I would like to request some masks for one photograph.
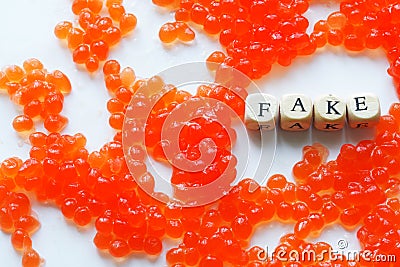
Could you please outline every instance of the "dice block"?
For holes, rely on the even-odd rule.
[[[347,115],[348,123],[351,128],[368,128],[373,127],[379,122],[381,113],[380,103],[378,97],[372,94],[368,93],[358,93],[360,94],[353,95],[348,99],[347,104]]]
[[[283,95],[280,102],[280,125],[283,130],[290,131],[304,131],[309,129],[311,125],[312,121],[313,109],[313,105],[312,100],[308,97],[304,95],[300,94],[290,94],[286,95]]]
[[[274,96],[267,94],[259,93],[255,93],[247,96],[246,101],[245,112],[245,116],[244,118],[246,127],[250,130],[273,130],[276,126],[279,107],[278,102]]]
[[[346,103],[340,98],[336,96],[329,94],[330,95],[325,95],[318,98],[314,103],[314,127],[319,130],[326,131],[334,131],[341,130],[345,126],[346,116]]]

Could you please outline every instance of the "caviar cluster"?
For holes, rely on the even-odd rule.
[[[39,60],[33,58],[25,61],[22,68],[16,65],[7,66],[0,73],[0,89],[6,90],[11,100],[18,106],[23,108],[23,115],[15,117],[12,124],[14,129],[19,133],[25,134],[34,131],[34,120],[41,119],[44,121],[44,128],[50,132],[58,132],[62,131],[68,122],[67,118],[60,114],[62,112],[64,100],[64,94],[68,94],[71,90],[71,84],[67,76],[62,72],[58,70],[51,72],[47,71]]]
[[[109,60],[104,63],[103,70],[105,85],[108,91],[113,97],[107,101],[107,109],[111,115],[109,119],[109,125],[114,129],[120,132],[122,129],[124,119],[124,115],[126,111],[128,105],[132,99],[132,97],[137,90],[141,85],[143,81],[139,79],[137,81],[135,73],[133,69],[129,67],[127,67],[121,70],[121,67],[118,61],[114,60]]]
[[[14,157],[5,160],[1,163],[0,170],[0,227],[3,232],[11,233],[11,241],[15,250],[19,251],[23,254],[22,263],[24,267],[32,267],[39,266],[42,260],[37,252],[32,247],[32,241],[30,237],[39,227],[39,223],[32,213],[30,201],[26,194],[14,192],[16,186],[14,180],[22,166],[22,160],[18,158]]]
[[[221,175],[226,175],[224,179],[227,186],[235,179],[236,175],[235,167],[236,163],[236,157],[232,155],[230,150],[236,141],[236,134],[231,125],[231,117],[227,110],[227,105],[223,105],[225,94],[232,104],[243,116],[244,106],[243,100],[229,90],[220,86],[211,87],[201,85],[195,97],[184,91],[180,91],[168,84],[163,84],[163,80],[159,80],[161,88],[159,92],[162,96],[153,107],[152,111],[146,121],[145,128],[145,142],[147,149],[151,152],[154,159],[170,163],[173,170],[171,182],[179,188],[196,187],[208,184],[216,180],[221,178]],[[179,153],[175,154],[172,159],[166,157],[164,152],[173,141],[162,137],[163,131],[172,132],[178,127],[177,124],[181,124],[178,140],[179,146]],[[165,125],[166,120],[171,112],[179,112],[179,109],[186,113],[188,118],[194,118],[187,121],[177,122],[170,125]],[[204,153],[209,154],[215,153],[215,157],[209,165],[205,165],[201,160],[201,141],[207,138],[209,138],[206,144],[202,144],[208,148]],[[200,171],[195,172],[190,168],[186,169],[177,167],[182,158],[195,162],[199,161],[197,167],[203,166]],[[214,94],[208,98],[220,100],[219,105],[208,101],[201,95],[207,93]],[[154,89],[153,82],[154,77],[148,81],[147,85]],[[224,115],[224,121],[219,120]],[[196,106],[202,106],[199,108],[192,108]]]
[[[303,0],[289,1],[241,1],[235,0],[213,1],[202,1],[182,0],[175,12],[175,21],[185,23],[189,21],[202,27],[207,34],[218,35],[220,44],[226,48],[227,57],[223,60],[225,64],[236,68],[251,78],[259,78],[269,72],[273,63],[277,62],[284,66],[288,66],[297,55],[311,55],[317,48],[315,42],[306,32],[309,22],[303,15],[309,7],[308,1]],[[170,26],[166,30],[163,26],[159,33],[168,31],[170,36],[176,35],[176,29]],[[156,5],[159,1],[153,1]],[[162,42],[166,40],[161,37]]]
[[[160,30],[160,41],[167,43],[179,38],[179,26],[191,22],[201,27],[207,34],[218,36],[220,44],[226,49],[226,55],[218,50],[210,55],[210,62],[214,59],[236,68],[252,78],[259,78],[270,72],[272,64],[277,63],[283,66],[289,66],[294,58],[313,54],[317,49],[327,45],[338,46],[342,45],[350,51],[360,51],[366,48],[371,49],[383,48],[387,55],[390,65],[388,72],[394,79],[399,95],[400,73],[400,55],[398,47],[398,30],[400,7],[398,2],[356,0],[340,1],[340,10],[333,13],[325,20],[318,21],[314,26],[311,35],[306,32],[310,22],[303,16],[310,6],[308,0],[283,1],[223,0],[219,1],[203,0],[197,0],[165,1],[153,0],[154,4],[174,10],[176,22],[163,25]]]
[[[260,186],[255,190],[249,190],[256,182],[250,179],[244,180],[234,187],[227,196],[219,200],[215,209],[207,209],[201,218],[201,222],[198,228],[185,233],[181,244],[167,253],[167,260],[170,266],[223,266],[227,261],[234,266],[397,266],[388,262],[379,264],[368,261],[355,262],[341,255],[332,261],[332,257],[309,261],[302,259],[285,262],[278,262],[262,256],[265,251],[258,247],[246,249],[254,229],[259,224],[275,220],[294,223],[293,233],[284,236],[275,251],[285,251],[287,256],[294,249],[301,255],[302,251],[312,252],[316,255],[323,255],[320,251],[334,251],[328,244],[319,242],[314,244],[305,242],[307,238],[319,235],[324,228],[330,225],[340,223],[344,228],[352,229],[361,226],[357,232],[357,236],[363,249],[371,251],[376,255],[391,255],[400,256],[399,246],[400,242],[399,229],[399,181],[396,177],[400,172],[398,155],[399,149],[396,140],[399,134],[400,104],[394,104],[391,108],[390,115],[383,116],[377,130],[376,139],[362,141],[355,146],[348,144],[343,145],[340,153],[335,160],[325,162],[327,150],[319,144],[305,147],[303,153],[303,159],[294,166],[293,171],[297,183],[288,182],[283,175],[275,175],[270,177],[265,186]]]
[[[76,64],[84,64],[88,72],[95,72],[100,67],[100,62],[105,61],[108,57],[110,48],[120,42],[121,38],[133,31],[137,23],[137,18],[132,14],[127,12],[122,4],[123,0],[107,0],[105,5],[109,16],[100,16],[103,9],[103,0],[74,0],[72,4],[72,11],[77,17],[78,21],[78,25],[74,26],[72,22],[67,21],[63,21],[57,24],[54,30],[55,35],[59,39],[67,41],[68,48],[72,50],[73,60]]]
[[[122,69],[118,61],[114,60],[107,60],[104,65],[103,69],[105,85],[112,97],[107,103],[107,109],[110,113],[109,124],[113,129],[117,130],[117,136],[121,140],[121,132],[129,103],[133,100],[131,113],[136,113],[135,117],[146,114],[148,108],[148,119],[140,121],[136,120],[134,129],[142,130],[146,137],[144,144],[154,159],[167,163],[169,160],[163,152],[170,140],[162,140],[162,131],[173,130],[168,128],[163,129],[163,125],[167,117],[177,106],[188,105],[184,102],[203,101],[205,97],[218,100],[227,106],[220,105],[216,106],[209,103],[210,107],[208,111],[195,109],[191,111],[193,116],[202,112],[207,114],[193,120],[184,122],[179,137],[179,144],[180,152],[178,156],[193,160],[198,160],[200,156],[200,142],[207,137],[211,138],[216,146],[217,154],[213,163],[202,171],[191,173],[174,167],[171,182],[176,185],[195,186],[207,184],[213,181],[226,171],[227,166],[235,157],[229,152],[236,139],[236,133],[231,127],[231,116],[224,117],[224,125],[220,125],[217,113],[225,116],[227,107],[232,108],[235,113],[242,118],[244,113],[244,99],[247,93],[243,88],[237,89],[237,93],[221,86],[211,86],[201,85],[195,97],[187,92],[179,90],[170,84],[165,84],[161,77],[155,76],[148,79],[136,79],[134,70],[129,67]],[[136,138],[140,147],[140,138]],[[236,178],[231,177],[230,182]],[[138,151],[132,151],[135,155]]]

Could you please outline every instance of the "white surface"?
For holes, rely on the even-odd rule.
[[[68,75],[73,85],[73,92],[66,98],[64,113],[71,119],[65,133],[83,132],[87,137],[89,150],[97,149],[112,137],[113,132],[108,125],[108,114],[106,110],[107,93],[100,73],[92,76],[80,70],[72,63],[70,51],[64,48],[53,35],[53,29],[58,21],[73,19],[70,0],[20,0],[8,1],[2,0],[0,55],[0,66],[11,64],[21,65],[25,59],[35,57],[41,60],[49,70],[60,69]],[[382,113],[386,114],[390,104],[397,100],[390,77],[386,74],[387,64],[382,51],[376,51],[372,53],[350,54],[341,49],[326,48],[309,57],[296,59],[290,68],[275,67],[268,76],[257,82],[264,91],[277,97],[287,93],[304,93],[313,99],[320,94],[333,93],[345,98],[349,92],[372,92],[379,96],[382,106]],[[172,20],[173,15],[152,5],[150,0],[144,1],[126,1],[125,8],[138,16],[138,27],[130,37],[126,39],[111,52],[111,57],[120,60],[122,66],[133,66],[138,76],[147,77],[179,63],[204,60],[211,52],[220,48],[219,43],[199,32],[193,44],[178,44],[172,47],[166,48],[158,41],[158,29],[164,22]],[[47,267],[94,266],[132,266],[136,262],[140,266],[165,266],[164,254],[155,262],[130,258],[122,263],[117,263],[109,257],[102,256],[95,248],[92,242],[94,234],[93,228],[80,230],[64,220],[59,210],[35,204],[34,208],[43,227],[33,236],[34,246],[45,259]],[[340,146],[344,141],[353,143],[373,135],[371,131],[347,130],[336,133],[319,132],[314,130],[301,133],[278,132],[277,156],[270,173],[282,172],[290,177],[292,165],[301,158],[301,147],[318,141],[328,146],[331,151],[331,158],[336,156]],[[14,155],[27,159],[29,146],[23,143],[12,130],[11,121],[19,112],[6,95],[0,95],[0,160]],[[252,243],[264,246],[268,245],[276,245],[281,234],[291,230],[291,226],[275,223],[258,229]],[[1,266],[20,266],[21,257],[11,247],[9,235],[0,233]],[[346,236],[349,241],[349,249],[357,249],[358,245],[353,233],[349,233],[338,227],[333,227],[324,232],[319,239],[331,241],[334,247],[339,237]],[[330,3],[314,5],[307,14],[311,24],[319,19],[324,18],[339,5]]]

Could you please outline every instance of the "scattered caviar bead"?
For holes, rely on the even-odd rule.
[[[126,86],[127,87],[131,87],[135,81],[136,80],[136,76],[134,71],[132,68],[128,67],[127,67],[123,69],[120,74],[122,85]]]
[[[106,0],[106,4],[105,5],[107,8],[111,6],[112,4],[116,4],[121,5],[123,4],[123,0]]]
[[[390,106],[389,110],[389,114],[396,118],[396,120],[399,120],[400,118],[400,103],[394,103]]]
[[[176,23],[177,35],[178,39],[184,42],[189,42],[194,40],[195,38],[195,33],[189,26],[184,23],[180,23],[178,22]]]
[[[143,248],[146,253],[150,255],[156,255],[162,252],[162,243],[160,239],[156,237],[149,236],[145,238],[144,242],[144,246]]]
[[[166,24],[162,25],[159,31],[159,36],[160,40],[164,43],[170,43],[176,40],[178,36],[177,30],[174,24],[175,23],[164,23]]]
[[[124,13],[125,15],[125,9],[122,5],[118,4],[110,4],[112,5],[108,6],[108,11],[110,15],[111,18],[116,21],[120,21],[120,20]]]
[[[167,220],[166,227],[166,233],[169,237],[174,238],[178,238],[182,236],[184,230],[181,221],[178,219],[173,219],[171,220]]]
[[[44,100],[43,107],[46,114],[58,114],[62,111],[63,107],[64,97],[61,93],[54,93],[47,95]]]
[[[198,262],[200,258],[200,253],[199,255],[198,249],[194,248],[186,248],[185,251],[185,263],[189,266],[195,266]]]
[[[0,89],[5,89],[7,88],[7,84],[10,82],[6,75],[4,71],[0,71]]]
[[[238,239],[247,240],[250,236],[252,232],[252,227],[249,222],[247,217],[245,216],[237,216],[233,222],[232,225],[232,230],[235,235]]]
[[[74,198],[66,198],[63,202],[61,208],[61,210],[63,214],[66,218],[71,219],[74,217],[75,211],[77,207],[77,200]]]
[[[123,86],[122,86],[118,88],[115,93],[116,98],[123,102],[124,104],[128,104],[131,100],[133,95],[132,91]],[[122,79],[121,77],[121,81],[122,83]],[[126,80],[124,83],[127,82]],[[128,80],[129,82],[129,79]]]
[[[24,251],[22,259],[22,266],[25,267],[39,267],[41,264],[42,260],[39,255],[36,251],[32,249],[27,249],[29,250]]]
[[[152,0],[153,4],[163,7],[170,5],[174,3],[174,0]]]
[[[68,122],[68,119],[65,117],[59,114],[51,114],[47,116],[44,121],[44,128],[50,132],[61,132],[66,126]]]
[[[177,21],[188,22],[190,19],[190,13],[187,9],[183,8],[181,8],[175,11],[175,20]]]
[[[327,25],[332,29],[343,29],[346,24],[347,20],[346,15],[340,12],[334,12],[329,15],[326,22],[327,22]]]
[[[111,25],[105,32],[103,36],[104,40],[110,47],[116,45],[121,39],[121,32],[119,28],[112,26]]]
[[[103,5],[103,1],[101,0],[88,0],[88,4],[87,5],[90,10],[96,14],[100,13],[102,9]]]
[[[335,46],[341,45],[343,43],[344,37],[342,30],[332,29],[328,31],[327,35],[327,39],[329,44]]]
[[[285,177],[282,175],[277,174],[270,177],[267,182],[267,186],[272,189],[272,188],[277,189],[283,189],[287,185],[287,181]]]
[[[13,157],[11,158],[6,159],[1,163],[0,168],[2,174],[7,177],[14,178],[18,173],[18,171],[22,164],[22,160],[18,159],[20,158]]]
[[[123,126],[124,118],[124,114],[119,112],[111,114],[111,115],[109,119],[109,123],[112,128],[117,130],[121,130]]]
[[[78,64],[82,64],[86,62],[90,55],[90,48],[88,45],[84,44],[80,45],[74,50],[73,55],[73,61]]]
[[[40,116],[40,115],[42,111],[42,103],[38,100],[32,100],[32,101],[25,105],[24,108],[24,114],[27,116],[31,118],[36,118],[34,117]]]
[[[103,61],[107,59],[109,54],[109,46],[102,40],[97,40],[93,42],[92,42],[90,46],[90,50],[92,54],[97,56],[99,60]]]
[[[28,73],[33,71],[36,70],[42,70],[44,68],[43,64],[39,60],[34,58],[29,58],[31,59],[28,59],[23,62],[23,66],[24,70]]]
[[[120,65],[118,61],[114,60],[109,60],[105,62],[103,68],[103,72],[105,76],[112,75],[110,74],[116,75],[120,73]]]
[[[305,218],[298,221],[297,222],[294,228],[294,233],[297,239],[304,239],[307,237],[308,237],[312,230],[312,226],[311,221],[307,218]]]
[[[130,247],[133,251],[143,251],[144,245],[144,239],[145,239],[143,234],[141,233],[135,233],[129,238],[128,243]]]
[[[89,211],[88,207],[81,207],[76,209],[73,219],[76,224],[80,226],[84,226],[90,223],[91,221],[92,216],[90,210]]]
[[[121,101],[116,98],[111,98],[107,103],[107,110],[111,113],[123,112],[124,110],[125,105]]]
[[[13,233],[11,237],[11,241],[14,248],[14,249],[19,250],[24,250],[28,249],[32,247],[32,241],[28,234],[25,230],[21,229],[16,229]]]
[[[345,48],[351,51],[360,51],[364,49],[365,47],[365,41],[362,36],[360,36],[356,34],[348,34],[344,39],[344,44]]]
[[[205,257],[200,260],[199,267],[223,267],[223,262],[219,259],[213,256],[210,255]]]
[[[137,20],[136,16],[130,13],[124,13],[120,19],[120,24],[119,24],[122,36],[124,36],[128,34],[135,29],[137,24]]]
[[[343,210],[340,216],[340,220],[343,225],[347,227],[354,227],[360,220],[360,213],[358,209],[356,208],[349,208],[344,210]]]
[[[99,63],[99,59],[95,54],[94,56],[90,56],[85,62],[86,69],[91,73],[97,71],[99,69],[100,61]]]
[[[32,233],[36,230],[37,230],[40,225],[40,224],[37,220],[37,219],[32,216],[28,215],[22,215],[24,216],[20,216],[17,221],[14,222],[14,226],[17,228],[22,229],[28,232],[28,233]]]
[[[323,217],[326,223],[331,223],[337,220],[339,216],[339,209],[333,203],[329,202],[323,205],[322,212]]]
[[[105,83],[106,87],[109,91],[114,92],[122,85],[122,83],[120,75],[112,74],[111,75],[107,75],[105,78]]]
[[[327,33],[323,31],[315,31],[310,35],[310,39],[314,40],[315,43],[318,48],[320,48],[326,45],[327,43]]]
[[[23,78],[25,74],[24,70],[20,67],[16,65],[10,65],[5,68],[4,71],[6,75],[8,80],[14,82],[18,82]]]
[[[209,14],[206,18],[204,24],[204,30],[209,34],[216,34],[220,32],[221,30],[221,28],[219,24],[219,20],[216,16]]]
[[[307,206],[305,203],[301,202],[297,202],[293,204],[293,219],[297,221],[303,218],[308,216],[309,215],[309,211]]]
[[[207,65],[207,68],[210,70],[216,70],[219,65],[223,63],[226,57],[226,56],[223,52],[219,51],[215,51],[208,57],[206,61]]]
[[[180,248],[173,248],[169,250],[166,255],[166,259],[167,263],[171,265],[174,264],[184,262],[185,257],[185,253],[184,249]]]
[[[69,32],[67,37],[68,47],[73,50],[83,43],[84,32],[81,29],[77,28],[71,28]]]
[[[75,15],[78,15],[83,9],[87,7],[88,2],[85,0],[74,0],[72,4],[72,10]]]
[[[66,39],[70,30],[71,30],[73,26],[71,22],[67,21],[61,21],[63,22],[59,22],[55,27],[54,32],[55,36],[59,39]]]
[[[34,129],[34,125],[32,119],[26,115],[20,115],[16,117],[15,117],[12,124],[15,131],[20,132],[28,132],[33,130]]]
[[[101,250],[104,250],[108,249],[112,240],[112,235],[99,233],[96,233],[95,237],[94,237],[93,241],[96,247]]]
[[[109,253],[114,257],[119,258],[127,256],[130,252],[130,248],[127,242],[123,240],[120,240],[116,239],[118,240],[113,240],[109,245]]]
[[[42,147],[46,145],[46,141],[47,135],[41,132],[33,132],[29,137],[30,144],[33,146],[40,147]]]
[[[51,83],[55,85],[57,89],[61,91],[62,93],[67,94],[71,92],[72,86],[70,81],[68,77],[62,72],[58,70],[56,70],[46,76],[46,80]]]
[[[204,25],[204,23],[208,14],[208,12],[206,8],[200,4],[194,4],[191,9],[191,11],[190,15],[191,19],[194,23]]]

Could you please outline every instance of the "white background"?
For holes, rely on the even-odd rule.
[[[108,114],[106,110],[106,102],[109,97],[106,91],[101,73],[90,75],[73,64],[70,52],[53,35],[54,26],[61,20],[74,20],[70,0],[18,0],[8,1],[2,0],[0,23],[0,66],[15,64],[21,65],[25,59],[33,57],[40,59],[48,70],[60,69],[68,75],[73,85],[73,91],[65,100],[65,107],[63,113],[71,120],[64,133],[84,133],[88,139],[88,147],[90,151],[97,149],[112,137],[113,132],[108,125]],[[319,94],[332,93],[345,98],[350,92],[372,92],[378,95],[381,101],[383,114],[387,113],[390,104],[397,100],[391,80],[386,71],[388,65],[382,51],[378,51],[350,54],[340,48],[336,49],[327,47],[310,57],[296,59],[289,68],[274,66],[273,71],[265,78],[256,82],[262,90],[278,97],[285,93],[304,93],[314,98]],[[138,16],[138,25],[134,33],[112,50],[111,57],[119,60],[122,66],[132,66],[139,77],[148,77],[176,64],[204,60],[211,52],[220,48],[218,42],[198,31],[196,40],[190,44],[179,43],[171,47],[164,47],[158,39],[158,29],[164,23],[172,20],[173,14],[152,5],[151,0],[141,1],[126,1],[126,9]],[[86,229],[79,229],[64,219],[59,210],[51,206],[45,206],[34,203],[33,207],[42,225],[38,232],[33,236],[34,248],[45,258],[47,267],[94,266],[131,266],[139,261],[139,266],[165,266],[164,254],[157,259],[152,259],[132,257],[123,262],[118,263],[113,259],[98,252],[91,241],[94,235],[93,227]],[[305,133],[289,133],[278,131],[276,159],[272,166],[271,173],[284,173],[291,180],[291,166],[301,158],[301,147],[319,141],[331,149],[330,158],[334,158],[341,144],[345,142],[355,143],[362,139],[372,137],[372,131],[354,130],[346,129],[342,132],[326,133],[313,130]],[[12,155],[27,159],[29,146],[14,133],[11,124],[13,118],[21,112],[3,92],[0,96],[0,161]],[[257,228],[252,244],[275,246],[283,233],[291,231],[291,225],[275,223]],[[9,235],[0,233],[0,266],[20,266],[21,257],[11,246]],[[347,232],[337,225],[325,230],[316,240],[329,240],[335,249],[337,242],[342,236],[349,241],[349,249],[358,249],[358,244],[353,232]],[[338,4],[331,2],[326,4],[314,4],[306,14],[312,24],[318,20],[324,18],[332,11],[338,9]]]

